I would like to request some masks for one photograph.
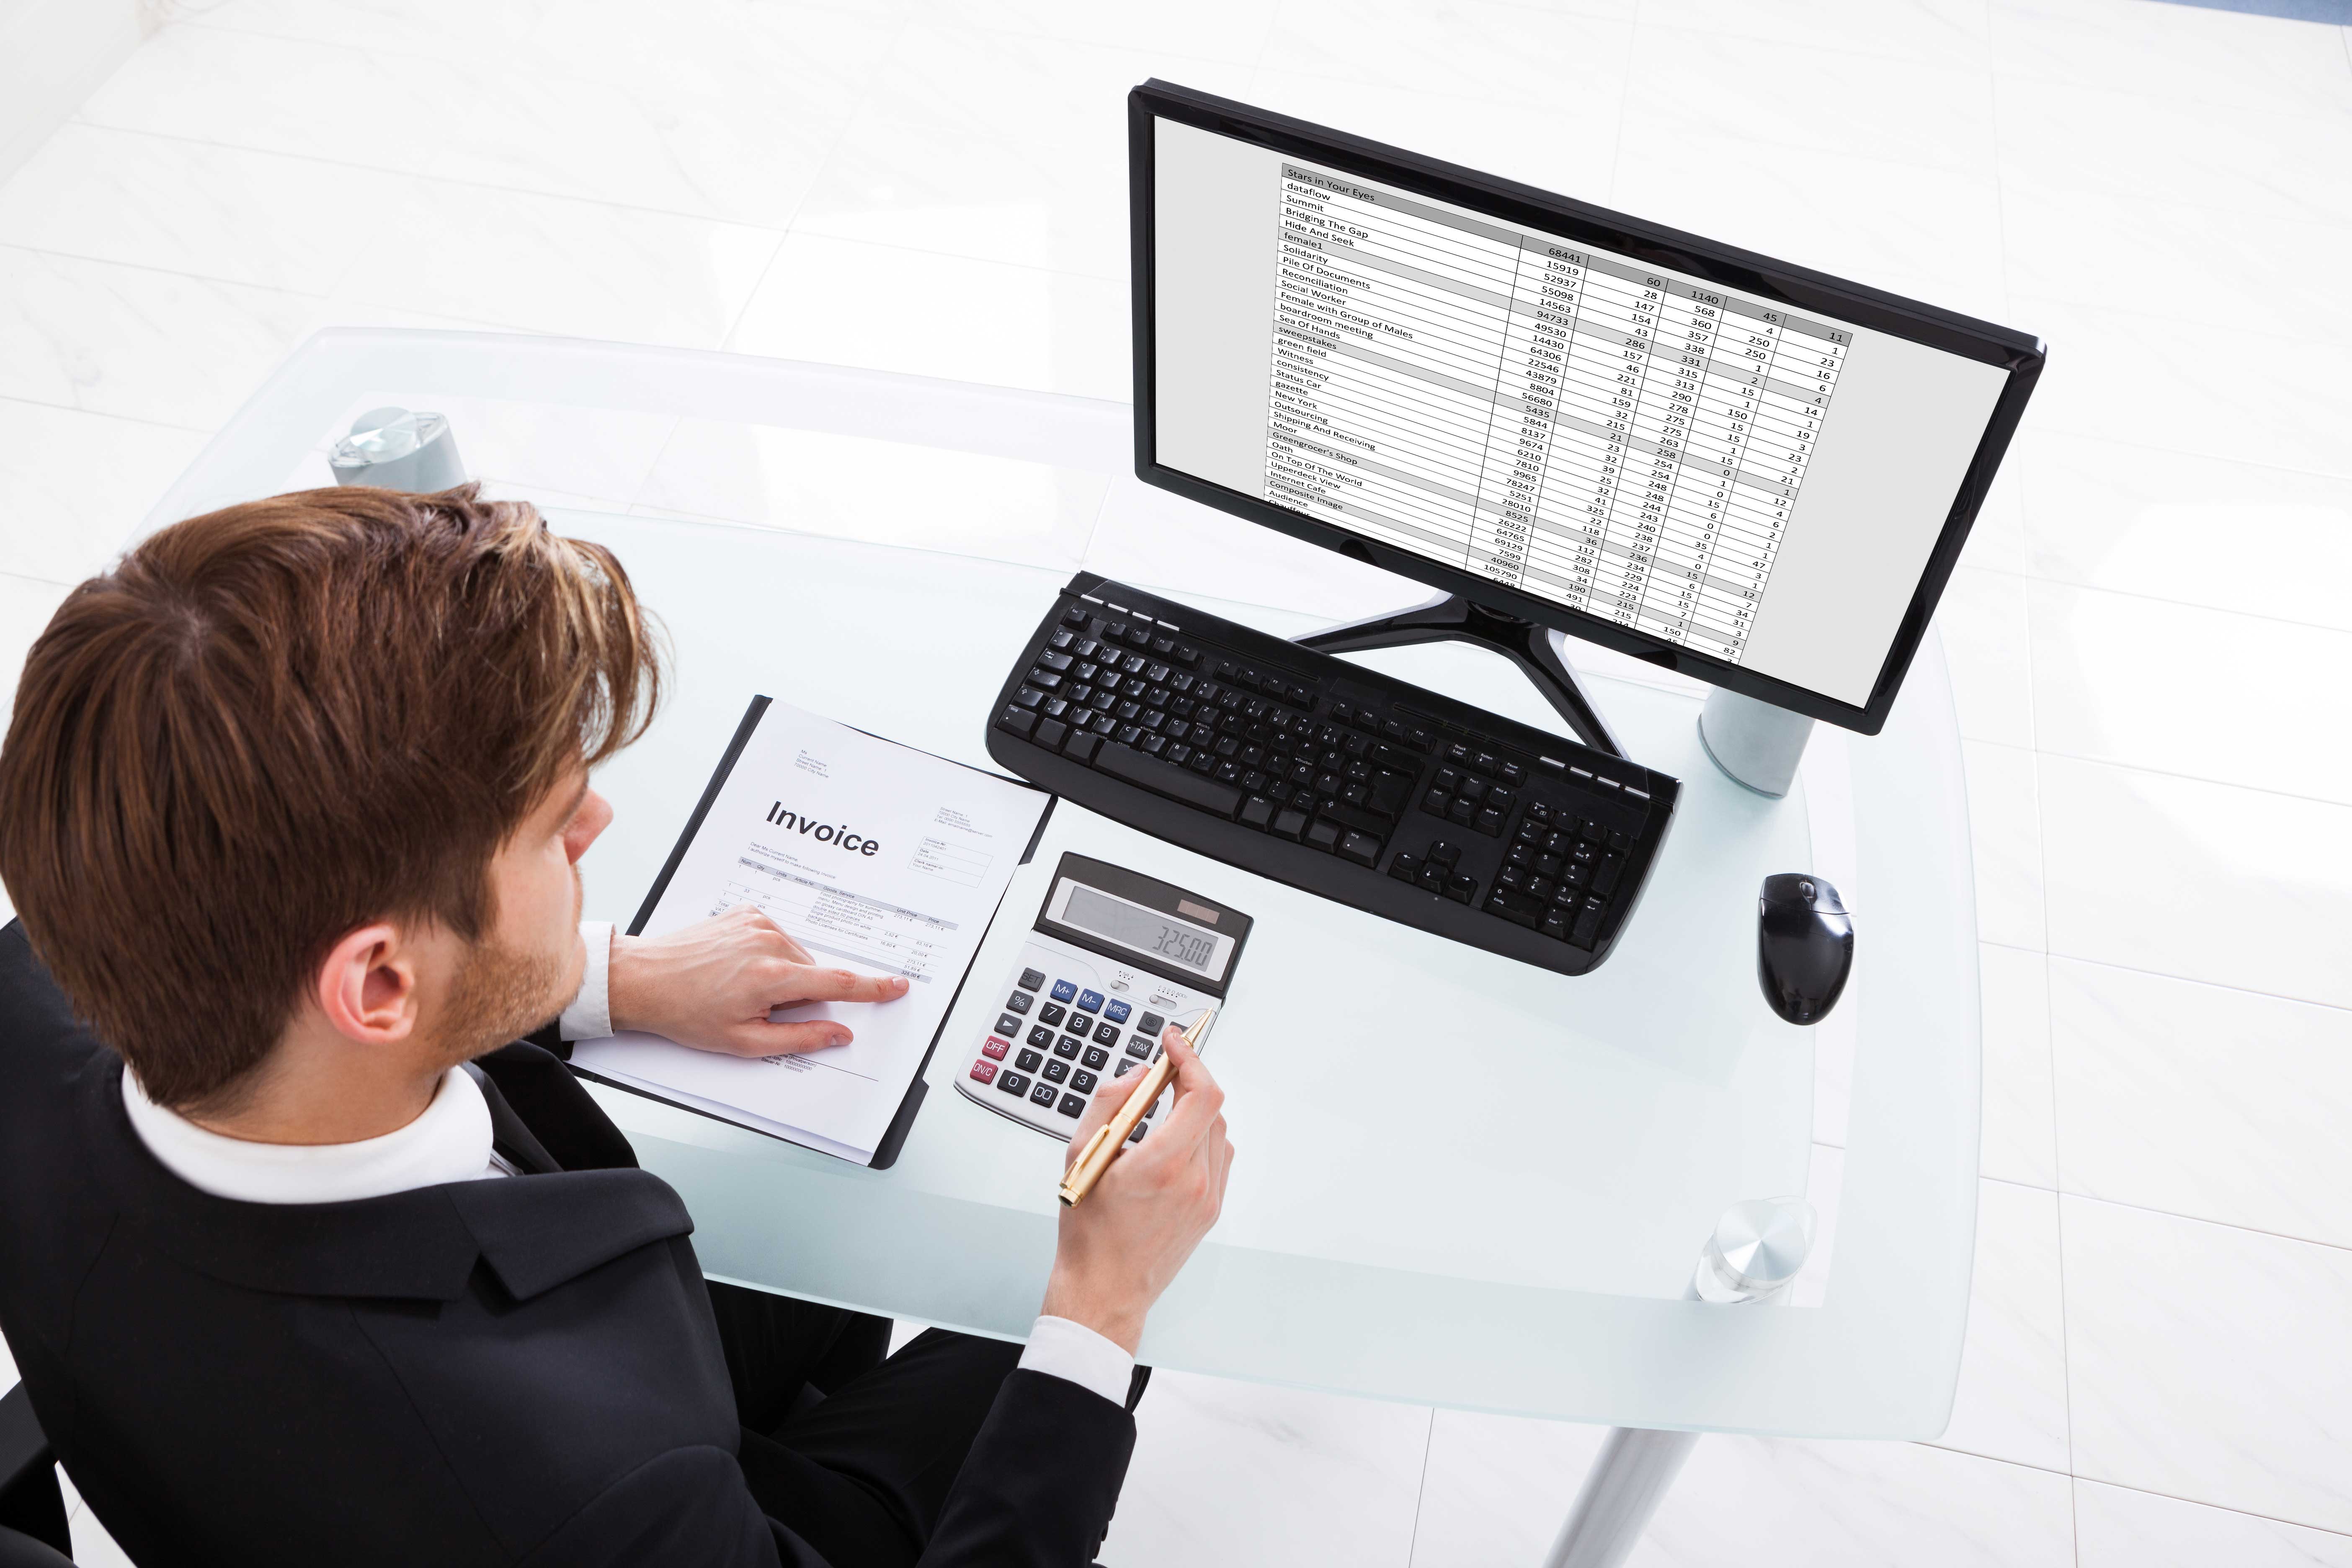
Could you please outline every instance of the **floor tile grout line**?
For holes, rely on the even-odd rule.
[[[2259,1511],[2158,1490],[2101,1477],[2075,1474],[2071,1478],[2075,1483],[2106,1487],[2167,1500],[2309,1531],[2351,1541],[2352,1532]]]
[[[298,153],[252,143],[121,125],[87,119],[79,110],[67,123],[83,129],[316,165],[321,168],[367,174],[645,216],[732,227],[783,232],[777,225],[675,208],[507,184],[305,152]]]
[[[1426,1408],[1423,1453],[1420,1478],[1417,1483],[1414,1513],[1408,1533],[1408,1542],[1404,1568],[1411,1568],[1417,1550],[1419,1522],[1425,1504],[1430,1465],[1434,1445],[1434,1423],[1437,1411],[1434,1406]]]
[[[135,262],[51,247],[33,245],[0,238],[0,250],[63,259],[91,266],[111,268],[232,289],[282,295],[296,300],[322,302],[332,298],[332,291],[319,292],[161,265],[145,261]],[[348,273],[348,262],[339,277]]]
[[[2028,584],[2044,584],[2086,594],[2099,594],[2138,601],[2211,612],[2269,624],[2303,627],[2352,637],[2351,627],[2186,599],[2048,575],[2029,569],[2018,570],[1964,560],[1955,564],[1955,574],[1965,571],[2017,579]]]
[[[2331,1242],[2228,1220],[2221,1220],[2086,1193],[2061,1190],[2056,1194],[2061,1200],[2099,1205],[2106,1207],[2151,1215],[2317,1248],[2331,1253],[2352,1255],[2352,1242]]]
[[[2052,747],[1961,734],[1965,745],[1996,747],[2042,759],[2045,758],[2117,771],[2211,785],[2218,788],[2233,789],[2275,800],[2294,801],[2352,812],[2352,801],[2339,800],[2287,790],[2275,789],[2138,763],[2126,762]],[[2040,773],[2036,768],[2037,823],[2040,826]]]
[[[2286,994],[2123,963],[2115,961],[2053,950],[2027,948],[1990,938],[1979,938],[1980,942],[2014,952],[2036,953],[2049,958],[2169,981],[2184,984],[2208,987],[2245,996],[2261,998],[2340,1013],[2352,1012],[2352,1005],[2315,1000]]]
[[[119,421],[157,430],[209,437],[218,431],[197,426],[181,425],[143,416],[52,403],[15,394],[0,393],[0,404],[89,415],[96,418]]]

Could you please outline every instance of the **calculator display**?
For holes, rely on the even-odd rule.
[[[1127,947],[1204,973],[1210,973],[1218,945],[1216,936],[1187,923],[1073,883],[1060,917],[1063,922]]]

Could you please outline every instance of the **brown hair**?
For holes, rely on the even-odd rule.
[[[228,508],[163,529],[70,595],[28,653],[0,761],[0,871],[37,952],[96,1032],[122,1054],[157,1103],[184,1107],[218,1100],[269,1053],[297,1010],[311,973],[341,935],[373,920],[435,922],[473,942],[491,922],[490,858],[574,762],[599,763],[643,732],[659,696],[660,651],[621,565],[604,547],[554,535],[529,503],[483,501],[471,485],[426,497],[364,488],[317,489]]]

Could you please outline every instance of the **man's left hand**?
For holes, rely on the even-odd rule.
[[[696,1048],[753,1058],[790,1054],[848,1043],[853,1035],[846,1025],[828,1019],[777,1023],[768,1020],[771,1008],[811,1001],[885,1002],[904,995],[909,986],[904,978],[864,976],[845,969],[816,966],[808,952],[755,906],[742,905],[657,939],[614,936],[608,991],[614,1028],[650,1032]]]

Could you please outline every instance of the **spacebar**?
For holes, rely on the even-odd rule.
[[[1096,769],[1193,806],[1231,819],[1243,797],[1239,791],[1172,764],[1158,761],[1123,745],[1102,746],[1094,762]]]

